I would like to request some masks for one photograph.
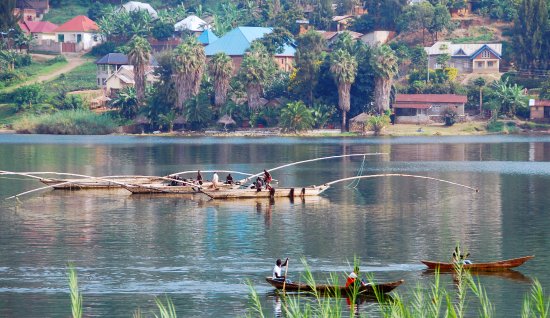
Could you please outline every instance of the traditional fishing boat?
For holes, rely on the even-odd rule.
[[[258,190],[254,188],[219,188],[217,189],[201,188],[199,192],[203,193],[213,199],[239,199],[262,198],[279,198],[283,197],[296,198],[310,196],[318,196],[330,187],[326,185],[322,185],[320,186],[296,187],[291,187],[271,188],[270,190],[264,189]]]
[[[368,296],[375,296],[375,289],[380,294],[385,294],[390,292],[397,287],[403,284],[404,280],[392,281],[394,282],[378,283],[368,284],[364,286],[360,286],[358,291],[359,295]],[[353,287],[337,286],[325,284],[315,284],[315,290],[321,293],[334,294],[337,292],[341,295],[350,295],[353,291]],[[287,282],[284,286],[285,291],[310,292],[314,290],[313,286],[301,283],[291,282]],[[274,287],[278,289],[283,289],[283,281],[275,280],[271,277],[266,277],[266,281]]]
[[[524,256],[524,257],[492,262],[481,263],[463,264],[463,268],[473,271],[497,271],[508,270],[512,268],[517,267],[521,265],[535,256]],[[454,271],[456,264],[454,263],[438,262],[428,261],[422,260],[421,262],[425,264],[428,268],[433,270],[438,269],[441,271]]]
[[[198,193],[204,189],[210,189],[214,190],[212,182],[204,182],[202,185],[189,183],[184,183],[181,185],[174,185],[149,183],[139,184],[123,184],[122,187],[134,194],[189,194]],[[224,190],[231,189],[238,186],[219,183],[215,189]]]
[[[40,178],[39,181],[55,189],[71,190],[86,189],[106,189],[121,188],[123,184],[144,184],[159,183],[163,182],[163,177],[153,177],[137,176],[135,177],[125,176],[123,177],[115,177],[93,178],[80,178],[72,179],[50,178]]]

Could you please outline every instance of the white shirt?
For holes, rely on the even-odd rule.
[[[212,178],[212,182],[215,186],[219,181],[219,177],[217,173],[214,173]]]
[[[281,276],[281,267],[277,265],[275,265],[273,271],[272,278],[275,279],[276,279]]]

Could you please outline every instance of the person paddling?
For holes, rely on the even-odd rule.
[[[264,175],[263,179],[265,186],[266,189],[270,189],[271,188],[270,184],[272,180],[272,176],[271,175],[268,171],[264,169]]]
[[[285,266],[285,268],[288,264],[288,256],[283,264],[282,259],[277,259],[274,267],[273,270],[272,278],[275,280],[284,281],[286,278],[287,277],[281,274],[282,270],[282,267]]]
[[[358,278],[359,278],[359,267],[357,266],[356,265],[354,269],[348,276],[346,282],[346,287],[350,287],[351,285],[356,283]],[[360,280],[361,286],[365,286],[367,285],[365,282],[361,281]]]

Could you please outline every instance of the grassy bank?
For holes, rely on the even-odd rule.
[[[12,91],[23,83],[26,82],[31,82],[37,79],[38,76],[54,72],[60,69],[68,63],[65,59],[45,61],[35,61],[30,65],[22,67],[16,69],[16,73],[20,75],[20,79],[12,81],[7,86],[0,88],[0,94],[4,93],[8,93]]]
[[[76,3],[67,3],[66,4],[64,0],[63,3],[57,7],[51,7],[48,13],[44,15],[43,20],[52,22],[52,23],[60,25],[79,15],[86,15],[87,17],[88,6],[84,6]]]
[[[97,89],[96,66],[94,62],[91,60],[84,64],[79,66],[75,68],[69,72],[61,75],[55,79],[49,82],[48,87],[54,87],[57,85],[62,85],[67,91],[72,92],[70,91],[84,90]]]
[[[20,133],[43,134],[78,135],[98,135],[109,134],[115,132],[117,128],[116,124],[108,115],[99,115],[90,111],[80,110],[69,110],[65,111],[60,111],[52,114],[40,115],[28,115],[21,118],[13,123],[13,129]]]

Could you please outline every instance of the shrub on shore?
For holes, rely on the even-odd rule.
[[[105,115],[99,115],[89,111],[83,110],[68,110],[61,111],[51,114],[37,116],[35,115],[26,116],[13,123],[13,129],[20,133],[45,134],[76,135],[100,135],[113,133],[116,129],[116,123],[109,117]]]

